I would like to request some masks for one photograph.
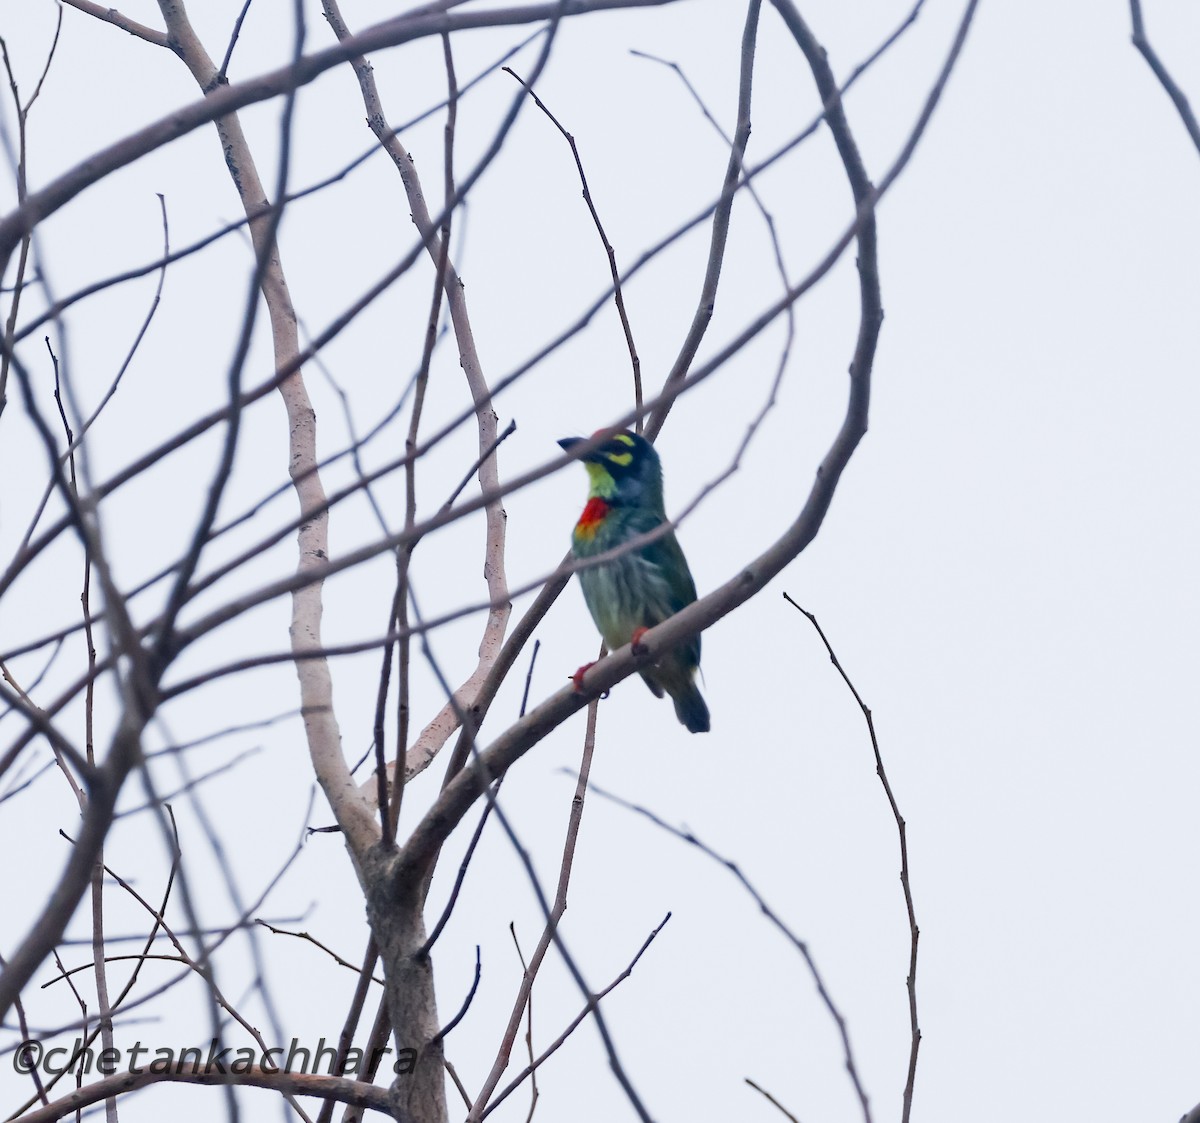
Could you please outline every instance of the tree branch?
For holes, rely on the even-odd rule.
[[[1140,0],[1129,0],[1132,26],[1132,43],[1145,60],[1174,105],[1195,147],[1200,153],[1200,127],[1186,95],[1172,77],[1150,42],[1145,31]]]
[[[642,636],[638,645],[646,651],[635,658],[628,644],[595,664],[586,677],[582,691],[566,687],[542,703],[495,740],[470,768],[466,768],[447,783],[438,799],[415,829],[401,852],[396,877],[402,883],[426,870],[437,850],[480,794],[549,732],[585,704],[666,651],[690,639],[757,593],[816,537],[843,472],[866,430],[870,395],[871,363],[857,361],[851,370],[849,399],[843,422],[821,464],[797,518],[775,543],[722,585]],[[855,220],[819,268],[827,270],[830,257],[840,253],[911,158],[957,62],[979,2],[968,0],[947,57],[905,146],[878,187],[871,189],[859,209]],[[811,284],[806,278],[726,348],[672,391],[675,395],[716,368],[752,334],[756,334],[789,299],[793,300]],[[873,350],[861,355],[869,360]]]
[[[564,3],[553,2],[487,11],[395,17],[376,25],[346,41],[314,53],[257,78],[221,87],[200,101],[184,107],[105,148],[27,198],[26,202],[0,220],[0,277],[6,271],[8,259],[22,236],[90,185],[165,144],[234,111],[306,85],[322,73],[361,54],[444,33],[475,28],[517,25],[609,9],[660,6],[677,0],[568,0]]]
[[[50,1123],[103,1100],[163,1082],[194,1084],[209,1086],[235,1086],[264,1088],[284,1094],[312,1096],[334,1100],[384,1113],[403,1123],[416,1123],[403,1114],[397,1114],[388,1090],[352,1079],[275,1071],[255,1067],[250,1072],[237,1074],[209,1071],[152,1072],[148,1071],[118,1073],[81,1088],[41,1109],[21,1117],[21,1123]]]

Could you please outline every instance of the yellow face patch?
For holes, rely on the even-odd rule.
[[[613,439],[625,444],[631,448],[635,445],[635,441],[633,437],[627,433],[622,432],[615,435]]]
[[[633,459],[633,455],[631,451],[630,453],[605,453],[605,458],[616,464],[624,467],[630,465]]]

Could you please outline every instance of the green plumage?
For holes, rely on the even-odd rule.
[[[586,605],[610,651],[630,643],[636,630],[654,627],[697,599],[695,585],[676,535],[670,531],[653,541],[604,563],[578,571]],[[661,465],[654,447],[638,435],[623,431],[582,459],[590,478],[589,502],[572,536],[574,556],[583,559],[607,552],[665,523]],[[695,683],[701,648],[699,635],[663,655],[640,673],[653,693],[660,698],[665,693],[672,697],[677,717],[692,733],[710,730],[709,710]],[[579,441],[576,437],[558,442],[567,449]]]

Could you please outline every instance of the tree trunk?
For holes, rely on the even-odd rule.
[[[409,1123],[448,1123],[443,1055],[431,959],[423,949],[427,938],[423,914],[424,893],[422,884],[402,885],[395,876],[396,854],[377,847],[371,851],[363,873],[367,888],[368,918],[383,961],[388,1009],[393,1031],[395,1053],[391,1056],[394,1079],[392,1091],[396,1119]]]

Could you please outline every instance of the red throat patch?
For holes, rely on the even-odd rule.
[[[577,532],[591,536],[607,516],[610,509],[609,505],[603,498],[593,497],[588,499],[584,509],[576,525]]]

